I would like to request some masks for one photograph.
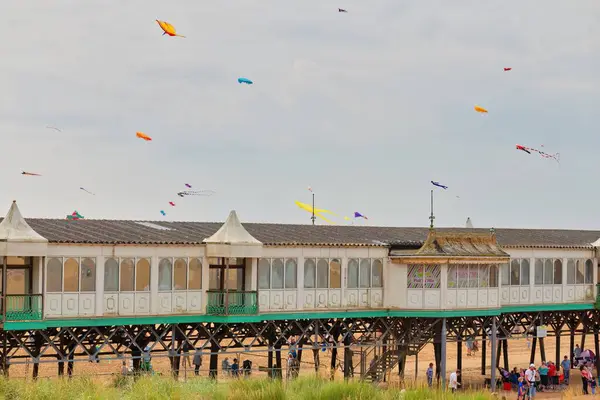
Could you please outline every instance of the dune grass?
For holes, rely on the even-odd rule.
[[[459,400],[491,400],[491,394],[484,392],[461,392],[454,395],[447,392],[432,390],[422,387],[403,390],[396,387],[382,388],[366,383],[355,381],[348,382],[338,381],[334,382],[315,377],[307,377],[288,382],[262,379],[244,379],[215,382],[207,379],[190,379],[186,382],[163,377],[141,377],[137,380],[117,378],[112,382],[101,383],[88,378],[58,379],[41,379],[35,382],[0,378],[0,398],[8,400],[60,400],[97,399],[110,400],[114,399],[139,400],[185,399],[248,400],[278,400],[282,399],[301,400],[390,400],[394,399],[411,400],[434,400],[438,399]]]

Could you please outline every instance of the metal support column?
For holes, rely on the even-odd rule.
[[[440,341],[441,339],[440,347],[441,345],[441,368],[440,366],[441,384],[444,391],[446,387],[446,343],[447,337],[446,318],[443,318],[442,321],[441,336]]]
[[[492,356],[491,365],[491,371],[490,388],[493,393],[496,389],[496,363],[497,365],[496,356],[496,348],[498,344],[497,341],[497,334],[496,317],[494,316],[492,317],[491,348],[491,358]]]

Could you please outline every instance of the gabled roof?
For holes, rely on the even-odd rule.
[[[5,218],[0,223],[0,241],[36,243],[47,243],[48,240],[36,232],[26,221],[23,217],[15,201],[14,200]]]
[[[465,232],[443,232],[439,233],[434,230],[431,230],[424,244],[415,254],[417,256],[440,256],[463,257],[509,257],[509,254],[503,251],[497,244],[495,235]]]

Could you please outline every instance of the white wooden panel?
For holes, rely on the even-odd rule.
[[[450,289],[452,290],[447,290],[446,295],[446,308],[449,309],[455,309],[457,306],[457,292],[458,291]]]
[[[315,307],[316,301],[316,293],[315,289],[311,290],[304,289],[304,295],[303,308],[306,309],[313,309],[317,307]]]
[[[528,287],[520,287],[520,303],[523,304],[529,304],[530,302],[530,288]]]
[[[295,290],[285,290],[283,293],[284,299],[284,303],[283,308],[287,310],[293,310],[297,309],[297,291]]]
[[[534,286],[532,299],[532,303],[535,304],[539,304],[543,303],[543,287],[541,286]]]
[[[423,308],[423,290],[421,289],[407,289],[407,307],[412,309],[416,309]]]
[[[516,304],[520,303],[520,287],[516,286],[511,286],[510,289],[510,304]]]
[[[582,286],[576,286],[575,293],[575,301],[580,302],[584,300],[585,298],[585,294],[584,287]]]
[[[135,314],[149,314],[150,310],[150,301],[151,295],[150,293],[142,292],[136,292],[135,295]]]
[[[569,285],[570,286],[565,286],[563,294],[563,298],[564,302],[571,302],[575,301],[575,286]]]
[[[186,313],[187,311],[187,295],[186,291],[174,291],[172,295],[172,313]]]
[[[459,289],[455,292],[457,292],[457,308],[467,308],[467,290],[465,289]]]
[[[343,303],[345,307],[350,308],[357,308],[359,303],[358,293],[359,293],[357,289],[345,289],[344,296],[344,301]]]
[[[489,307],[498,307],[499,305],[499,290],[497,289],[489,289],[488,294],[488,301]]]
[[[116,293],[106,293],[108,294],[104,294],[104,306],[103,311],[105,315],[114,315],[118,314],[119,308],[119,295]]]
[[[502,287],[501,290],[501,304],[509,304],[510,302],[510,292],[509,287]]]
[[[270,302],[269,309],[272,310],[281,310],[283,309],[284,301],[283,290],[271,290],[270,293]]]
[[[259,294],[258,298],[259,308],[260,311],[268,311],[270,306],[270,291],[268,290],[259,290]]]
[[[187,313],[203,313],[202,306],[202,291],[187,291]]]
[[[585,287],[585,301],[594,301],[594,289],[593,285],[589,285]]]
[[[317,289],[315,292],[315,308],[327,308],[328,306],[328,290],[326,289]]]
[[[379,308],[383,307],[383,289],[381,288],[373,288],[375,289],[371,289],[370,296],[371,300],[370,305],[370,307],[375,308]]]
[[[556,285],[552,288],[552,302],[555,303],[561,303],[562,301],[562,286]]]
[[[134,294],[132,293],[121,292],[119,295],[119,315],[134,315]]]
[[[341,289],[329,289],[328,298],[328,307],[331,308],[341,308]]]
[[[431,290],[425,289],[423,294],[424,298],[424,302],[423,307],[427,309],[438,309],[440,308],[441,296],[441,291],[438,289],[433,289]]]
[[[62,294],[58,293],[59,294],[51,293],[47,293],[45,297],[45,315],[49,317],[56,317],[61,316],[62,310]]]
[[[543,302],[546,303],[552,303],[553,297],[552,298],[553,293],[552,286],[548,285],[550,286],[547,286],[543,287]]]
[[[90,293],[79,293],[79,309],[78,315],[83,316],[95,315],[95,301],[96,295],[94,291]]]
[[[470,308],[474,308],[478,307],[478,299],[477,295],[478,289],[467,289],[467,307]]]
[[[172,299],[171,292],[159,292],[157,295],[158,306],[157,311],[160,314],[170,314],[172,311]]]
[[[480,308],[487,308],[488,306],[488,289],[479,289],[478,292],[478,303],[477,307]]]
[[[359,289],[358,292],[358,303],[357,308],[367,308],[370,306],[371,302],[370,289]]]
[[[79,307],[79,297],[78,293],[62,293],[62,316],[77,316]]]

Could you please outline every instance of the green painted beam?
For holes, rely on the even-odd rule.
[[[390,309],[368,310],[345,310],[318,312],[263,313],[256,315],[227,316],[197,315],[192,314],[182,315],[150,316],[122,317],[102,317],[62,319],[46,319],[42,321],[8,321],[4,323],[3,330],[20,330],[43,329],[55,327],[117,326],[122,325],[155,325],[167,323],[199,323],[203,322],[224,323],[246,323],[273,320],[329,319],[338,318],[362,318],[391,317],[402,318],[419,317],[423,318],[487,316],[499,315],[505,313],[551,311],[561,311],[594,310],[594,304],[569,303],[571,304],[553,304],[506,306],[495,309],[439,310],[402,310]]]

